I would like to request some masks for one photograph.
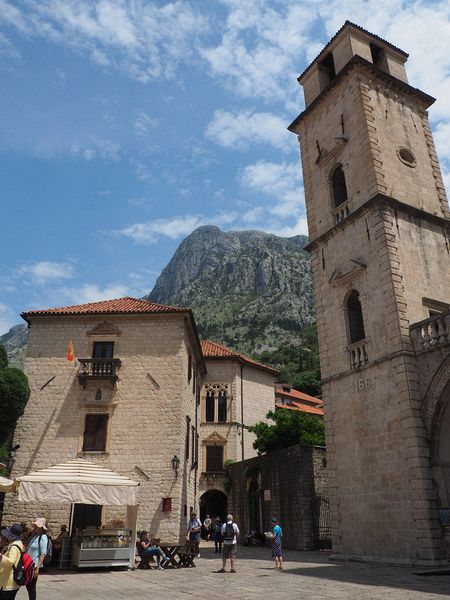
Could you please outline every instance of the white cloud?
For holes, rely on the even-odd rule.
[[[19,321],[18,316],[15,316],[12,310],[4,303],[0,303],[0,336],[8,332],[11,327]]]
[[[144,112],[140,112],[134,123],[134,131],[136,135],[141,136],[145,136],[149,133],[150,129],[154,128],[158,123],[158,119],[153,119]]]
[[[235,114],[222,110],[216,110],[214,115],[206,130],[206,137],[220,145],[227,148],[243,150],[256,143],[267,143],[278,149],[288,152],[296,148],[295,137],[287,131],[288,117],[282,118],[271,113],[243,111]]]
[[[275,203],[270,208],[270,212],[278,217],[291,219],[295,218],[304,213],[304,202],[300,174],[300,168],[298,164],[294,163],[276,163],[265,161],[260,161],[256,163],[245,167],[241,177],[241,182],[244,187],[250,190],[264,193],[274,199]]]
[[[229,9],[226,27],[219,44],[203,48],[200,53],[209,64],[212,75],[232,87],[235,92],[244,97],[259,96],[268,101],[280,100],[285,102],[289,99],[297,96],[297,84],[295,80],[296,66],[304,57],[309,42],[308,33],[317,17],[317,10],[313,2],[299,4],[297,0],[287,0],[276,5],[272,2],[263,2],[259,0],[249,0],[242,2],[235,0],[227,0],[223,2]]]
[[[144,82],[160,77],[172,77],[178,63],[188,60],[194,51],[197,35],[206,30],[208,19],[194,6],[182,0],[178,0],[161,5],[140,0],[101,0],[94,2],[87,0],[19,0],[13,3],[0,0],[0,21],[29,36],[43,37],[48,41],[71,48],[89,56],[92,61],[103,66],[111,66],[123,70],[131,77]]]
[[[96,284],[91,284],[87,283],[79,286],[61,287],[54,288],[52,291],[52,302],[69,305],[86,303],[123,297],[131,294],[131,287],[121,284],[111,284],[104,287],[100,287]]]
[[[50,261],[41,261],[30,265],[23,266],[18,269],[18,273],[22,275],[29,276],[34,283],[39,284],[45,284],[50,281],[65,279],[69,279],[73,277],[75,272],[74,266],[70,263],[64,262],[59,263]]]
[[[122,149],[120,144],[109,139],[98,138],[94,136],[92,136],[89,143],[84,146],[79,144],[73,144],[70,149],[72,154],[83,157],[85,160],[89,161],[98,158],[107,161],[120,161],[122,154]]]
[[[212,224],[220,226],[230,224],[236,220],[237,215],[233,213],[220,213],[210,217],[206,217],[201,215],[189,215],[179,216],[172,218],[163,218],[141,223],[136,223],[113,233],[130,238],[137,244],[152,244],[157,242],[160,237],[167,237],[171,239],[177,239],[186,236],[199,226],[203,225]]]

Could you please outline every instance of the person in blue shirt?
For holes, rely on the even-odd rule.
[[[36,600],[36,591],[37,581],[40,569],[43,565],[44,559],[47,552],[48,542],[47,527],[45,518],[40,517],[34,520],[32,524],[32,536],[28,542],[27,551],[34,563],[34,576],[30,583],[26,586],[30,600]]]
[[[275,569],[282,570],[283,566],[282,565],[282,552],[281,545],[282,529],[275,517],[272,517],[272,531],[275,537],[274,537],[272,545],[272,555],[275,559]]]

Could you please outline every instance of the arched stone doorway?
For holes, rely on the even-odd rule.
[[[249,531],[256,530],[261,532],[261,495],[257,479],[252,479],[249,485],[248,492],[248,503],[249,525]]]
[[[447,558],[450,559],[450,516],[449,512],[450,502],[450,438],[449,434],[450,428],[450,356],[446,356],[434,374],[428,388],[422,407],[422,413],[429,442],[432,473],[437,493],[437,504],[443,535],[443,548],[446,552]]]
[[[219,490],[212,489],[205,492],[200,498],[200,519],[203,521],[208,513],[211,518],[219,516],[224,523],[227,513],[227,497],[225,493]]]

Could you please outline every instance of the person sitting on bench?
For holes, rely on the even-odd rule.
[[[162,550],[157,544],[154,539],[153,534],[148,535],[148,531],[142,531],[140,537],[139,547],[141,559],[142,569],[149,569],[150,567],[149,562],[152,556],[156,556],[158,570],[165,570],[160,562],[169,560]]]

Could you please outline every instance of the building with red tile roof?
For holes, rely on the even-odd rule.
[[[319,399],[294,389],[289,384],[281,383],[275,383],[275,405],[276,409],[286,409],[299,411],[311,414],[317,415],[323,418],[324,414],[323,407],[323,401]]]
[[[274,368],[259,362],[244,355],[212,341],[202,340],[201,344],[203,355],[205,359],[224,360],[236,360],[236,361],[265,371],[273,375],[277,375],[280,373]]]

